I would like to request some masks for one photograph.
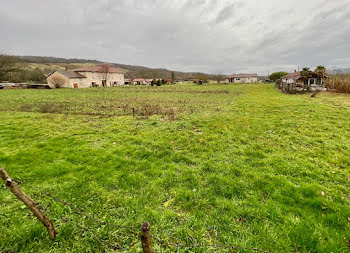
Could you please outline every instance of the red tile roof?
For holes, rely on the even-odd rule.
[[[254,77],[258,77],[258,74],[255,73],[251,74],[239,73],[241,74],[233,74],[228,76],[228,78],[245,78]]]
[[[118,68],[112,66],[104,65],[97,65],[93,66],[86,66],[74,69],[71,71],[78,72],[95,72],[102,73],[106,72],[107,67],[105,66],[108,66],[108,73],[117,73],[122,74],[123,72]]]
[[[146,80],[142,78],[141,78],[137,78],[132,80],[135,82],[142,82]]]

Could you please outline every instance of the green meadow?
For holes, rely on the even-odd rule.
[[[0,90],[0,164],[28,195],[40,205],[55,225],[58,234],[54,242],[49,239],[45,228],[13,194],[1,182],[0,191],[0,252],[142,252],[137,233],[142,223],[147,221],[151,224],[154,252],[254,252],[247,249],[216,247],[177,247],[173,245],[230,245],[272,252],[349,252],[350,228],[350,96],[322,92],[315,98],[306,95],[285,95],[266,84],[238,85],[203,85],[184,84],[174,86],[39,90]]]

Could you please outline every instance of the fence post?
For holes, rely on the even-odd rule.
[[[5,170],[6,169],[0,168],[0,177],[4,180],[5,184],[17,198],[21,200],[31,211],[44,225],[47,229],[49,236],[52,241],[56,236],[57,232],[56,232],[52,223],[44,214],[39,208],[36,203],[23,192],[19,187],[16,182],[11,179]]]
[[[151,232],[150,231],[151,227],[149,222],[146,222],[142,224],[140,233],[140,237],[142,245],[143,251],[145,253],[154,253],[154,252],[152,248]]]

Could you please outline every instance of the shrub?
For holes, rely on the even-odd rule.
[[[154,86],[156,83],[156,79],[153,79],[151,83],[151,86]]]
[[[350,93],[350,74],[332,74],[326,81],[326,88],[341,93]]]
[[[288,73],[284,72],[274,72],[276,73],[272,73],[270,76],[270,80],[274,81],[275,82],[276,80],[280,79],[284,76],[288,75]]]
[[[64,85],[65,81],[62,77],[58,76],[53,76],[51,79],[51,83],[53,84],[55,88],[62,88]]]

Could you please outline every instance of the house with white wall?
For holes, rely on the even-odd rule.
[[[77,88],[100,87],[108,87],[124,85],[124,73],[119,69],[115,67],[105,64],[106,65],[86,66],[68,71],[58,70],[50,74],[47,78],[48,85],[52,88]]]
[[[257,83],[258,81],[258,74],[254,73],[255,74],[246,74],[242,73],[240,74],[233,74],[226,77],[226,82],[229,83]]]
[[[325,87],[325,81],[327,78],[327,73],[326,73],[322,76],[314,72],[310,71],[308,76],[303,76],[301,71],[296,71],[296,70],[292,73],[282,77],[280,82],[279,82],[278,86],[283,92],[290,93],[318,90],[326,90]]]

